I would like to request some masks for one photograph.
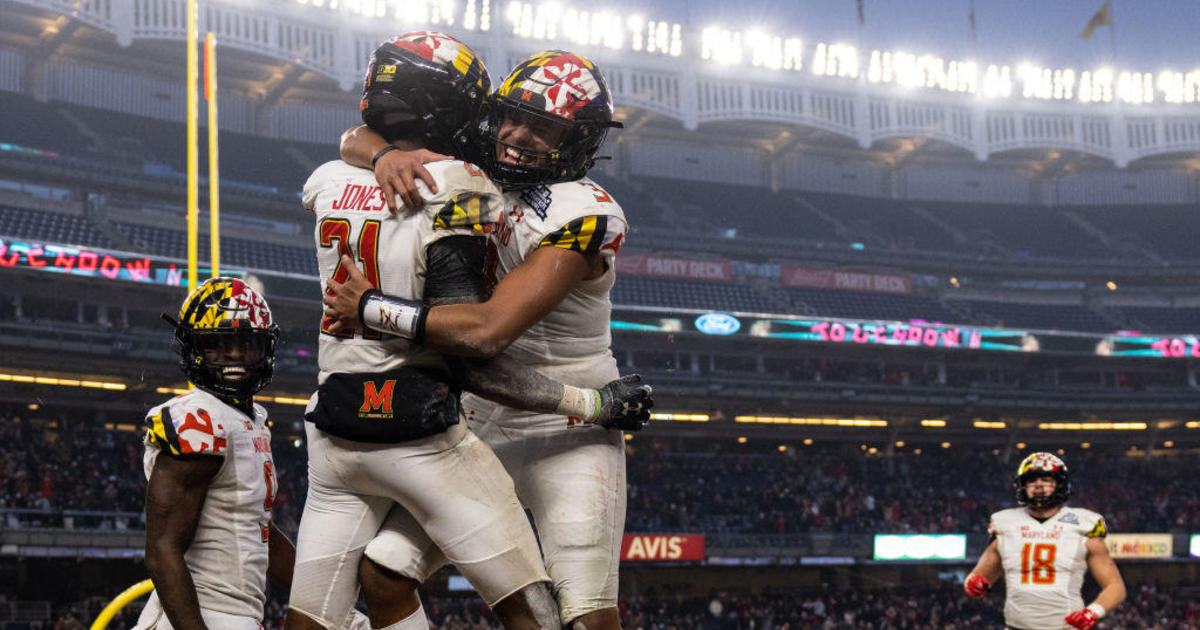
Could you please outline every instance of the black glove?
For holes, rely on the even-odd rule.
[[[654,405],[651,386],[643,384],[641,375],[632,374],[610,382],[597,390],[600,396],[599,412],[593,423],[608,429],[615,429],[625,431],[639,431],[650,421],[650,410]]]

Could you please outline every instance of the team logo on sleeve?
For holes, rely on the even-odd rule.
[[[572,221],[558,230],[549,234],[540,242],[539,247],[548,246],[557,247],[583,253],[593,253],[599,251],[604,242],[608,223],[606,215],[582,217]]]
[[[442,229],[465,228],[484,234],[491,232],[494,226],[489,223],[484,223],[482,217],[485,200],[484,196],[478,194],[470,193],[456,196],[446,203],[438,212],[434,218],[434,229]]]
[[[176,420],[169,411],[165,408],[147,419],[147,440],[175,455],[222,455],[227,447],[227,440],[223,435],[223,427],[215,422],[205,409],[199,408],[187,413],[181,422]]]
[[[1087,533],[1086,537],[1091,538],[1103,538],[1107,536],[1107,531],[1104,519],[1101,516],[1097,521],[1091,530]]]

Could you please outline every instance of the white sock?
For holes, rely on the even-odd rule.
[[[430,625],[422,605],[418,602],[419,604],[417,609],[407,617],[384,628],[377,630],[430,630]]]

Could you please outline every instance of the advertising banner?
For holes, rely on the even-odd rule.
[[[623,254],[615,259],[616,270],[618,274],[727,282],[733,279],[731,262],[727,260],[701,260],[638,254]]]
[[[625,534],[621,546],[621,561],[626,562],[657,561],[661,562],[690,561],[704,561],[706,551],[705,536],[696,534]]]
[[[888,274],[799,267],[790,265],[781,265],[781,278],[783,286],[889,293],[912,293],[912,278],[908,275]]]
[[[879,561],[936,560],[961,560],[966,558],[966,534],[940,534],[938,535],[876,535],[874,539],[874,560]]]
[[[1173,536],[1169,534],[1139,533],[1132,533],[1128,534],[1109,534],[1105,540],[1111,556],[1115,558],[1170,558],[1173,554]]]

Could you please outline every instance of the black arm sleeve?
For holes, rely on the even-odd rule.
[[[432,305],[459,302],[481,302],[487,298],[483,275],[486,250],[486,237],[457,235],[442,238],[428,245],[426,251],[427,263],[423,297],[426,302]]]

